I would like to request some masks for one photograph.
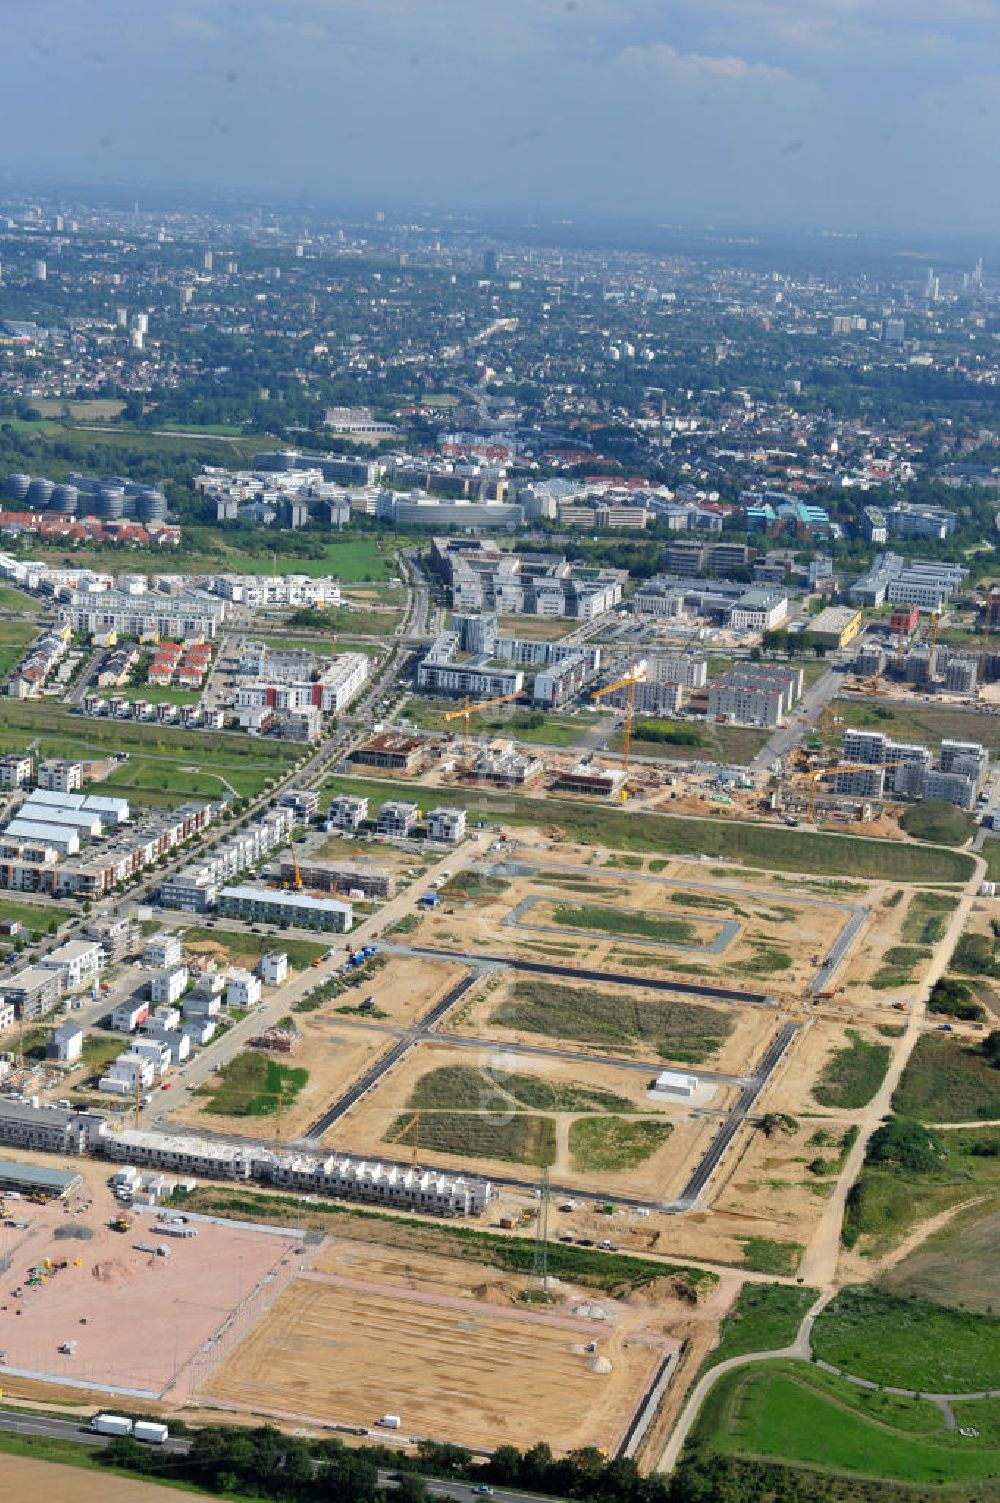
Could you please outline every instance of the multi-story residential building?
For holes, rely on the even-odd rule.
[[[26,1020],[34,1020],[43,1016],[57,1004],[62,994],[60,972],[53,968],[36,965],[24,968],[8,978],[0,980],[0,1002],[13,1006],[18,1016]]]
[[[319,891],[332,891],[388,900],[394,893],[396,885],[395,873],[391,869],[363,863],[319,861],[307,859],[298,863],[302,882],[308,888]],[[280,865],[280,878],[283,885],[287,886],[293,883],[295,874],[293,862],[285,860]]]
[[[768,588],[750,588],[733,604],[729,617],[729,624],[733,630],[763,631],[774,630],[788,615],[788,598],[783,590]]]
[[[82,787],[83,767],[81,762],[63,760],[43,760],[39,764],[37,776],[37,786],[39,790],[64,794],[72,793]]]
[[[244,885],[223,888],[218,897],[219,913],[253,922],[286,922],[295,926],[346,934],[352,928],[353,916],[351,904],[332,898],[316,898],[294,891],[280,891]]]
[[[245,1009],[253,1008],[260,1003],[262,996],[262,979],[245,969],[237,969],[230,972],[227,979],[226,1000],[227,1007],[235,1007]]]
[[[400,801],[391,800],[383,803],[379,809],[376,821],[377,834],[392,837],[405,837],[409,835],[416,824],[419,814],[419,810],[416,804]]]
[[[376,735],[351,752],[351,761],[360,765],[401,772],[412,772],[417,765],[424,750],[424,743],[421,739],[402,732],[385,732]]]
[[[59,975],[61,992],[71,991],[90,984],[97,978],[103,966],[103,956],[100,944],[92,940],[73,940],[59,946],[37,961],[39,967],[55,970]]]
[[[464,809],[442,806],[438,806],[427,813],[425,820],[427,839],[452,844],[458,844],[465,836],[467,815]]]
[[[369,801],[368,796],[343,795],[332,798],[328,808],[327,817],[328,826],[355,834],[368,819]]]
[[[247,869],[258,864],[277,847],[286,842],[294,823],[293,810],[280,806],[268,811],[229,837],[222,843],[164,882],[160,890],[161,905],[190,912],[204,912],[212,907],[223,884]]]
[[[181,964],[183,948],[181,935],[165,931],[160,931],[146,939],[142,954],[142,965],[147,968],[160,971],[177,967]]]
[[[483,654],[460,660],[460,633],[450,630],[438,637],[417,667],[417,686],[421,691],[452,696],[468,696],[480,699],[496,698],[520,693],[525,683],[522,670],[490,665],[494,661]]]
[[[0,757],[0,789],[11,790],[25,787],[32,779],[32,758],[29,754],[10,753]]]

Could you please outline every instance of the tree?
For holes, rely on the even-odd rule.
[[[996,1068],[1000,1069],[1000,1030],[992,1030],[982,1044],[982,1053],[985,1059]]]
[[[941,1151],[937,1142],[922,1124],[914,1120],[895,1116],[889,1118],[873,1135],[869,1144],[867,1158],[871,1164],[891,1165],[917,1173],[925,1173],[937,1168],[941,1157]]]

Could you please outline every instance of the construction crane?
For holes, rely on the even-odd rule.
[[[289,848],[291,853],[293,869],[293,875],[284,885],[295,890],[301,890],[304,885],[297,859],[293,838],[289,830],[288,839]]]
[[[932,651],[937,645],[938,632],[941,615],[940,611],[933,611],[930,617],[928,633],[928,642]]]
[[[879,763],[841,763],[826,767],[803,772],[790,773],[790,780],[796,782],[809,782],[807,815],[810,821],[814,821],[816,799],[819,782],[826,778],[831,778],[843,774],[864,771],[885,771],[905,764],[902,759]]]
[[[633,670],[630,674],[592,693],[591,698],[595,701],[623,688],[627,689],[623,740],[622,757],[623,770],[627,775],[634,720],[635,696],[635,685],[646,680],[646,668],[642,667]],[[623,787],[621,796],[623,803],[628,795]]]
[[[419,1148],[419,1128],[422,1113],[419,1109],[414,1112],[409,1121],[395,1139],[396,1143],[400,1143],[412,1135],[411,1165],[416,1166]]]
[[[461,718],[463,722],[463,765],[468,768],[470,759],[469,754],[469,721],[472,715],[489,708],[526,697],[526,693],[523,689],[518,691],[473,704],[466,698],[461,709],[445,713],[442,718],[446,723]]]

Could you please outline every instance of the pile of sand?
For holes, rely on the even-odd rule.
[[[76,1239],[81,1240],[91,1240],[94,1235],[93,1229],[79,1223],[63,1223],[56,1228],[53,1235],[56,1240]]]
[[[135,1270],[120,1259],[114,1258],[93,1264],[91,1271],[92,1276],[100,1282],[114,1286],[123,1286],[131,1282],[134,1278]]]
[[[492,1305],[501,1306],[519,1302],[520,1292],[515,1285],[502,1281],[483,1283],[473,1287],[471,1292],[476,1300]]]
[[[613,1364],[607,1357],[600,1355],[595,1355],[587,1365],[588,1371],[596,1375],[609,1375],[613,1370]]]

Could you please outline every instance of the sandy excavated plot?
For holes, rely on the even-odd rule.
[[[677,879],[692,886],[674,887],[631,871],[591,867],[580,871],[588,886],[559,886],[558,878],[574,875],[541,868],[530,876],[513,877],[502,894],[465,900],[457,896],[438,910],[421,917],[411,937],[415,943],[473,953],[478,950],[501,956],[527,956],[659,977],[675,975],[685,980],[703,978],[725,985],[801,994],[848,919],[842,897],[831,893],[829,902],[801,903],[794,894],[765,889],[759,892],[744,881],[742,892],[712,881],[710,870],[678,871]],[[689,949],[644,944],[625,934],[604,937],[553,923],[553,909],[556,904],[584,904],[689,921],[699,940]],[[704,947],[714,939],[727,919],[740,925],[739,934],[716,955]],[[767,951],[784,953],[791,962],[786,970],[767,968]],[[504,921],[525,898],[538,899],[515,925]],[[689,895],[721,904],[719,908],[683,900]],[[563,861],[563,848],[552,856]]]
[[[465,963],[403,955],[387,957],[386,964],[354,988],[350,988],[312,1013],[296,1013],[296,1022],[301,1027],[309,1018],[327,1018],[336,1021],[347,1015],[338,1013],[337,1009],[344,1006],[353,1007],[370,996],[374,998],[375,1009],[388,1015],[382,1022],[409,1025],[416,1023],[469,970]]]
[[[554,983],[573,985],[584,1004],[587,997],[619,996],[623,1010],[638,1001],[648,1006],[675,1000],[704,1008],[731,1022],[731,1031],[715,1052],[708,1051],[697,1064],[684,1063],[679,1068],[739,1075],[751,1071],[777,1026],[774,1009],[755,1005],[740,1007],[729,1004],[715,1004],[704,998],[682,998],[615,985],[574,982],[572,977],[550,979]],[[650,1043],[624,1038],[603,1045],[570,1038],[565,1039],[532,1033],[504,1024],[490,1022],[491,1017],[509,998],[519,979],[514,973],[508,973],[486,985],[441,1026],[451,1032],[483,1039],[486,1050],[507,1044],[540,1045],[546,1047],[563,1047],[574,1052],[599,1053],[649,1061],[652,1075],[670,1064]],[[543,987],[550,978],[520,978]]]
[[[401,1416],[404,1433],[491,1447],[507,1442],[524,1446],[546,1439],[557,1451],[588,1443],[614,1447],[666,1345],[660,1339],[624,1341],[621,1330],[612,1323],[469,1300],[379,1282],[378,1260],[367,1260],[356,1276],[316,1275],[297,1279],[226,1363],[205,1383],[202,1395],[304,1419],[323,1418],[372,1426],[387,1411]],[[595,1355],[585,1350],[592,1339],[611,1368],[607,1373],[590,1371]]]
[[[257,1139],[279,1137],[284,1142],[304,1133],[313,1122],[391,1042],[390,1036],[372,1029],[337,1027],[334,1023],[311,1014],[296,1015],[296,1025],[303,1038],[295,1053],[289,1056],[269,1056],[290,1067],[307,1069],[309,1078],[292,1103],[281,1112],[280,1125],[275,1114],[263,1116],[231,1116],[207,1112],[209,1095],[193,1095],[171,1113],[171,1122],[202,1132],[223,1133]]]
[[[4,1486],[11,1498],[17,1498],[20,1503],[51,1503],[60,1499],[72,1499],[74,1503],[170,1503],[178,1497],[175,1490],[136,1478],[121,1477],[14,1455],[5,1455],[3,1462]]]
[[[160,1392],[179,1368],[191,1360],[239,1302],[256,1288],[268,1273],[286,1267],[297,1239],[227,1225],[199,1224],[197,1238],[175,1239],[156,1236],[154,1215],[138,1215],[131,1233],[112,1232],[107,1224],[116,1207],[107,1189],[80,1215],[67,1214],[60,1203],[47,1206],[25,1205],[20,1215],[31,1223],[26,1231],[6,1230],[11,1269],[3,1278],[3,1298],[0,1302],[0,1342],[5,1365],[55,1377]],[[67,1260],[70,1266],[51,1275],[44,1286],[30,1289],[25,1282],[29,1266],[41,1264],[46,1257],[55,1263]],[[135,1250],[134,1242],[169,1243],[171,1256],[164,1258]],[[86,1226],[94,1235],[86,1240],[54,1237],[57,1227]],[[74,1355],[60,1355],[57,1348],[65,1341],[77,1341]],[[21,1284],[24,1296],[15,1299],[11,1291]]]
[[[410,1158],[413,1150],[413,1136],[396,1145],[387,1136],[395,1120],[408,1109],[411,1092],[421,1077],[436,1069],[453,1066],[535,1075],[554,1083],[572,1083],[614,1092],[634,1103],[637,1115],[672,1124],[672,1131],[665,1143],[634,1169],[579,1169],[569,1149],[569,1126],[579,1115],[600,1115],[519,1107],[512,1110],[555,1119],[557,1156],[551,1172],[554,1179],[572,1186],[667,1199],[676,1194],[718,1127],[721,1115],[735,1099],[735,1087],[718,1086],[704,1115],[693,1115],[689,1104],[651,1104],[644,1095],[653,1075],[605,1066],[527,1057],[478,1047],[468,1049],[422,1042],[367,1096],[360,1101],[330,1130],[329,1145],[364,1153]],[[444,1167],[488,1176],[517,1174],[534,1181],[538,1168],[509,1159],[472,1156],[469,1152],[448,1153],[435,1146],[421,1154],[417,1124],[417,1156]],[[507,1113],[484,1077],[484,1113],[488,1124]],[[421,1120],[433,1116],[431,1109],[424,1109]]]

